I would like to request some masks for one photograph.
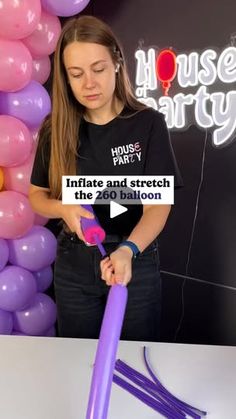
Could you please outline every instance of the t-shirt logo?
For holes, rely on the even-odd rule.
[[[137,142],[119,146],[117,147],[111,148],[111,152],[114,166],[118,165],[131,164],[141,160],[142,151],[141,148],[140,143],[138,140]]]

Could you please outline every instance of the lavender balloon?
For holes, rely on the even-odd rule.
[[[21,309],[28,304],[36,293],[36,282],[34,277],[32,273],[20,267],[14,266],[6,266],[0,273],[0,308],[7,311],[13,311]]]
[[[51,101],[48,93],[44,87],[40,83],[35,81],[31,81],[27,86],[20,90],[16,92],[0,92],[0,113],[10,115],[21,120],[23,122],[30,128],[38,127],[44,119],[51,111]]]
[[[89,1],[90,0],[41,0],[41,3],[44,9],[45,10],[50,13],[54,15],[67,17],[75,15],[79,13],[88,5]]]
[[[13,318],[12,313],[8,312],[9,311],[1,310],[0,308],[0,334],[7,334],[5,335],[11,334],[13,327]]]
[[[56,239],[52,232],[45,227],[41,226],[33,226],[29,232],[21,238],[8,241],[9,249],[9,259],[10,263],[20,266],[31,271],[37,271],[42,269],[52,264],[55,259],[56,255],[56,248],[57,244]]]
[[[4,268],[8,261],[9,255],[9,250],[8,246],[7,241],[1,238],[0,239],[0,271]]]
[[[91,385],[88,406],[86,415],[86,419],[106,419],[108,410],[113,374],[115,363],[117,348],[120,336],[127,300],[127,288],[120,285],[115,285],[110,288],[98,343],[94,368]]]
[[[56,320],[56,306],[53,300],[49,296],[42,293],[37,293],[31,301],[31,304],[25,308],[14,313],[14,330],[22,332],[29,335],[42,335],[44,331],[50,329],[54,324]]]

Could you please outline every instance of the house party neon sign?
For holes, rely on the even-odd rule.
[[[169,129],[185,129],[192,123],[204,129],[212,129],[213,135],[213,145],[220,146],[229,143],[236,136],[236,90],[229,90],[236,81],[236,47],[230,46],[223,50],[220,54],[212,49],[207,49],[200,54],[197,52],[176,55],[170,48],[157,53],[155,49],[151,48],[147,50],[138,49],[135,53],[135,57],[137,61],[136,72],[136,96],[142,102],[153,108],[158,110],[164,114]],[[171,90],[171,83],[176,77],[179,85],[183,90],[172,97],[169,94]],[[157,98],[153,97],[153,92],[159,88],[161,82],[163,91],[163,95]],[[220,91],[214,91],[214,84],[220,84]]]

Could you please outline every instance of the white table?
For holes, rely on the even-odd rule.
[[[0,336],[0,419],[85,419],[86,410],[92,371],[97,341],[90,340],[11,336]],[[172,392],[183,400],[209,412],[208,417],[212,419],[236,419],[236,347],[170,344],[164,343],[147,343],[151,363],[162,383]],[[113,383],[108,419],[156,419],[162,417],[150,408]],[[118,357],[125,361],[135,368],[147,375],[142,356],[143,342],[119,342]]]

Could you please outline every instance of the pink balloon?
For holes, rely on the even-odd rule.
[[[19,192],[27,196],[28,196],[30,181],[30,176],[31,176],[34,159],[34,155],[32,152],[31,154],[27,160],[21,165],[13,167],[5,168],[4,171],[4,183],[5,189],[14,191]]]
[[[38,214],[35,214],[34,225],[36,225],[45,226],[49,220],[49,219],[42,216]]]
[[[9,191],[0,192],[0,237],[7,239],[14,239],[22,236],[28,232],[31,228],[33,224],[34,220],[34,214],[32,210],[28,199],[24,195],[17,192]]]
[[[53,300],[48,296],[42,293],[37,293],[34,297],[29,305],[22,310],[14,312],[14,330],[20,331],[29,335],[41,335],[46,330],[50,329],[54,324],[56,320],[56,306]]]
[[[11,39],[20,39],[25,37],[32,33],[35,29],[40,19],[41,13],[41,4],[40,0],[25,0],[21,1],[11,0],[6,0],[1,2],[0,15],[0,19],[1,23],[0,28],[0,37]]]
[[[7,92],[12,92],[17,91],[23,88],[28,84],[31,79],[32,73],[32,68],[33,64],[31,55],[27,47],[20,41],[12,41],[0,39],[0,75],[1,73],[0,82],[0,90]]]
[[[32,34],[27,37],[23,40],[24,44],[27,46],[33,57],[38,57],[42,56],[49,55],[54,52],[61,30],[61,26],[59,18],[42,11],[41,16],[40,22],[38,23],[37,27]]]
[[[33,142],[29,131],[27,127],[23,122],[16,118],[9,115],[0,115],[0,151],[0,166],[9,167],[19,165],[26,161],[30,154],[32,147]]]
[[[32,79],[38,81],[39,83],[43,84],[48,80],[51,70],[51,63],[50,59],[48,55],[45,56],[36,58],[33,59],[33,66],[32,75]]]

